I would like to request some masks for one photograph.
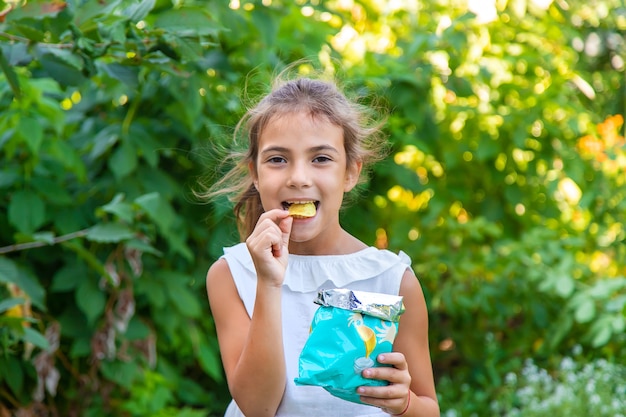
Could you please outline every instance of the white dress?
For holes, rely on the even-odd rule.
[[[294,380],[298,375],[298,366],[299,356],[307,339],[312,318],[319,306],[313,303],[319,289],[343,288],[398,295],[402,276],[411,263],[410,258],[402,252],[398,255],[386,250],[369,247],[351,254],[341,255],[307,256],[290,254],[283,287],[282,306],[282,313],[287,383],[283,398],[276,415],[281,417],[306,416],[324,417],[329,416],[352,417],[389,416],[376,407],[348,402],[333,396],[321,387],[313,386],[296,386]],[[244,242],[224,249],[224,257],[228,264],[240,297],[249,315],[253,313],[256,291],[256,274],[252,259]],[[244,416],[233,400],[225,412],[225,417],[239,417]]]

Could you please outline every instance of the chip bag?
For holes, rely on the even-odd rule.
[[[384,294],[343,289],[319,290],[315,303],[320,305],[313,318],[309,336],[299,358],[299,374],[295,381],[296,385],[312,385],[321,386],[334,396],[356,403],[362,403],[356,390],[360,386],[387,385],[386,381],[367,379],[360,374],[366,368],[386,366],[375,361],[379,354],[391,352],[397,332],[399,317],[404,311],[402,297]]]

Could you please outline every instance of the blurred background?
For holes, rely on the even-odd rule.
[[[205,272],[226,246],[239,242],[230,207],[225,200],[203,205],[192,191],[221,175],[219,149],[231,147],[231,130],[250,103],[264,93],[273,75],[300,58],[308,60],[296,68],[302,75],[319,70],[342,79],[348,93],[388,113],[385,131],[392,145],[389,157],[375,167],[356,201],[343,212],[344,227],[369,244],[410,254],[429,306],[431,350],[442,416],[624,416],[626,408],[626,144],[624,139],[626,32],[626,6],[619,0],[338,0],[334,1],[112,0],[3,0],[0,17],[0,416],[122,416],[183,417],[220,416],[229,400],[204,286]]]

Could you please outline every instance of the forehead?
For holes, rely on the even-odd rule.
[[[300,142],[325,141],[339,148],[343,148],[344,133],[342,127],[332,123],[325,115],[314,115],[309,112],[288,112],[290,113],[278,114],[270,119],[262,130],[259,138],[261,147],[269,142],[288,140],[295,144]]]

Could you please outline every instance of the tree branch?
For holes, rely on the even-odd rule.
[[[24,250],[52,245],[87,235],[90,229],[84,229],[79,231],[70,233],[62,236],[57,237],[52,239],[52,242],[36,241],[23,243],[0,247],[0,254],[4,254]]]
[[[51,43],[39,42],[23,37],[15,35],[10,34],[5,32],[0,32],[0,36],[14,42],[19,42],[28,44],[32,43],[48,47],[60,49],[71,49],[75,47],[74,43]]]

